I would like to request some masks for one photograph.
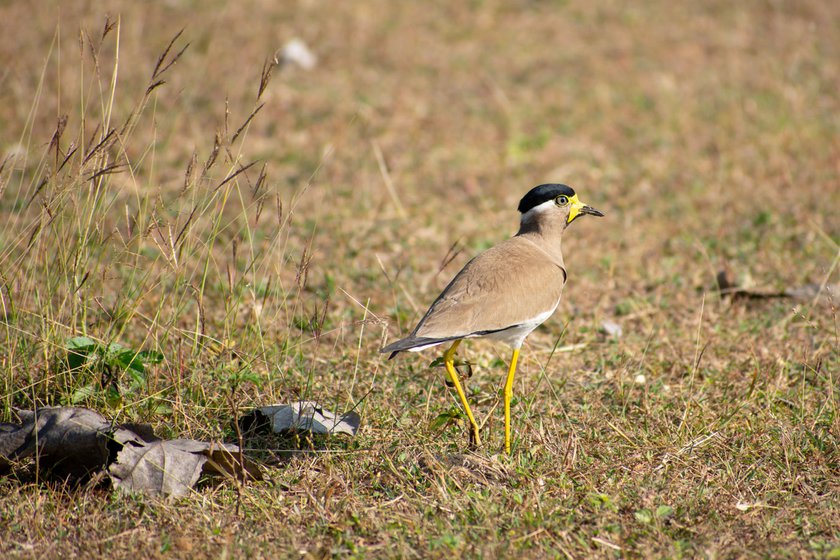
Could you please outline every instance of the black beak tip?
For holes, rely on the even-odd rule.
[[[598,217],[603,217],[606,215],[600,211],[589,206],[584,207],[584,212],[591,215]]]

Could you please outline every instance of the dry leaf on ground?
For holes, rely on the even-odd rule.
[[[155,436],[150,426],[143,424],[131,424],[115,427],[97,412],[85,408],[65,407],[47,407],[32,411],[18,411],[21,424],[0,424],[0,468],[7,468],[12,461],[38,455],[39,466],[58,476],[80,478],[105,469],[115,486],[126,490],[138,490],[154,495],[185,495],[202,474],[233,476],[258,480],[262,477],[256,464],[241,455],[238,446],[230,444],[210,443],[187,439],[163,440]]]
[[[282,433],[293,431],[308,431],[318,434],[332,434],[343,433],[351,435],[355,435],[360,425],[361,417],[354,411],[350,411],[339,416],[332,412],[311,401],[301,401],[286,405],[272,405],[260,407],[240,419],[240,424],[245,429],[260,429],[270,426],[271,432]]]
[[[103,416],[89,409],[70,407],[48,407],[34,411],[20,410],[16,411],[21,420],[21,424],[4,424],[0,434],[0,457],[10,461],[22,459],[38,454],[39,465],[62,477],[83,477],[102,468],[107,462],[109,455],[108,444],[111,425]]]
[[[717,275],[717,283],[720,293],[725,296],[729,296],[733,298],[758,299],[789,298],[802,301],[810,301],[820,299],[824,301],[836,300],[840,295],[840,284],[821,284],[811,283],[779,290],[758,289],[746,288],[740,286],[729,278],[726,270],[720,270]]]

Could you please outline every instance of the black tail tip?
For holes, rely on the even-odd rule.
[[[391,346],[384,347],[379,350],[379,353],[389,353],[390,351],[390,355],[388,356],[388,360],[389,360],[393,359],[396,355],[402,351],[403,350],[391,348],[394,345],[389,345]]]

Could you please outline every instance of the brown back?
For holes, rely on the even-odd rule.
[[[516,236],[505,241],[479,255],[469,262],[455,277],[432,305],[413,332],[412,337],[444,338],[465,336],[479,332],[500,330],[527,322],[537,316],[555,308],[561,296],[566,273],[558,250],[552,256],[527,236]]]

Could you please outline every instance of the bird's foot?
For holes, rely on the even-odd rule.
[[[469,448],[474,449],[480,447],[481,443],[479,432],[479,427],[476,425],[472,425],[469,432]]]

